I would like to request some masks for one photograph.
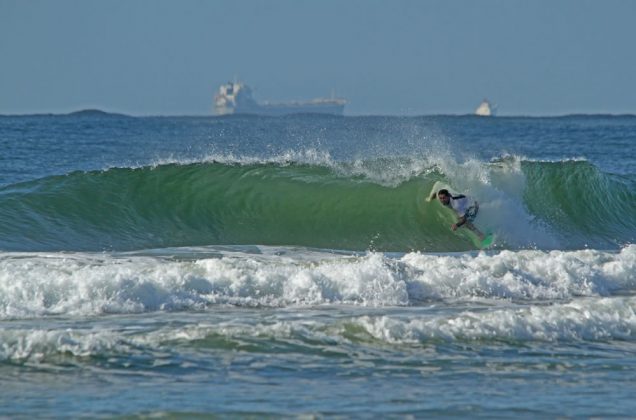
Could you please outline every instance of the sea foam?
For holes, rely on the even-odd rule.
[[[459,299],[531,301],[560,299],[565,300],[583,296],[602,297],[632,293],[636,287],[636,245],[631,245],[618,252],[588,250],[574,251],[505,251],[489,254],[387,254],[372,252],[356,255],[290,249],[283,256],[262,246],[260,253],[218,251],[216,257],[192,255],[184,260],[151,255],[70,253],[52,254],[28,253],[0,253],[0,319],[18,319],[56,315],[79,316],[119,313],[201,310],[218,305],[233,305],[253,307],[268,306],[353,304],[367,306],[396,306],[423,305],[431,301]]]
[[[272,345],[293,352],[336,351],[344,355],[350,347],[360,344],[369,349],[386,350],[386,346],[425,346],[446,343],[488,342],[492,345],[543,341],[563,343],[618,340],[630,343],[636,339],[636,297],[580,297],[570,302],[547,305],[505,305],[456,310],[441,310],[413,307],[381,313],[377,310],[351,311],[345,316],[333,316],[333,310],[314,308],[306,313],[298,312],[246,310],[238,308],[186,318],[191,322],[172,322],[156,318],[127,320],[129,326],[106,320],[85,325],[53,322],[45,328],[32,325],[34,321],[20,321],[23,325],[0,329],[0,361],[27,362],[53,362],[60,357],[108,357],[108,363],[126,362],[131,355],[136,355],[136,364],[178,363],[171,359],[171,352],[179,348],[204,346],[210,349],[229,349],[270,352]]]
[[[490,311],[465,311],[457,315],[410,319],[387,316],[372,317],[366,316],[353,321],[378,340],[394,343],[414,343],[432,340],[454,341],[459,340],[571,341],[584,340],[588,341],[607,340],[633,340],[636,336],[636,298],[588,298],[565,304],[558,304],[547,306],[533,306],[521,308],[508,308]]]

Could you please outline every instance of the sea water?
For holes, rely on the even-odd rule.
[[[326,116],[132,117],[90,111],[68,115],[0,116],[0,417],[64,417],[331,416],[358,417],[453,416],[478,417],[633,416],[636,403],[636,116],[573,116],[550,118],[447,116],[401,117],[334,117]],[[495,246],[483,252],[452,231],[426,197],[437,180],[480,201],[477,227],[496,234]]]

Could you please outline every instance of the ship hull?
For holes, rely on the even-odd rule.
[[[330,104],[322,103],[320,104],[301,104],[297,105],[291,104],[268,104],[245,107],[217,107],[216,110],[217,115],[240,114],[247,114],[273,116],[280,116],[294,114],[316,114],[343,115],[344,109],[344,104]]]
[[[318,114],[343,115],[344,107],[347,100],[336,98],[318,98],[308,101],[301,102],[297,101],[276,103],[268,102],[258,103],[252,96],[252,91],[250,87],[244,84],[237,82],[230,82],[220,86],[218,92],[215,96],[215,111],[217,115],[240,114],[266,115],[271,116],[279,116],[293,114]]]

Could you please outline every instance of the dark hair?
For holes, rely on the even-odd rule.
[[[433,192],[430,198],[431,200],[436,199],[439,194],[444,194],[450,196],[450,194],[448,190],[446,189],[441,189],[437,192]]]

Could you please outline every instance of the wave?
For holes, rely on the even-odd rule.
[[[168,347],[240,348],[247,340],[267,352],[288,342],[308,348],[335,343],[379,346],[477,342],[502,343],[537,341],[565,342],[618,340],[631,342],[636,340],[636,245],[630,245],[619,252],[583,251],[505,251],[494,253],[433,255],[418,253],[392,255],[380,253],[340,254],[293,248],[245,248],[215,247],[114,254],[90,253],[0,253],[0,320],[9,321],[0,332],[0,362],[59,362],[60,357],[109,357],[141,352],[152,354]],[[163,311],[159,316],[146,316],[134,329],[117,327],[106,314],[129,315]],[[294,316],[264,317],[263,309],[295,306]],[[365,309],[333,317],[333,305],[361,306]],[[188,312],[189,323],[177,322],[164,312]],[[303,315],[302,307],[311,309],[309,317]],[[329,314],[314,316],[323,307]],[[91,318],[90,324],[76,321]]]
[[[395,255],[373,252],[359,255],[333,253],[304,249],[259,247],[251,250],[228,248],[182,249],[178,252],[105,254],[101,253],[0,253],[0,319],[24,319],[53,316],[87,316],[165,311],[198,311],[221,305],[252,307],[308,306],[341,304],[369,306],[415,306],[450,300],[471,300],[489,302],[561,302],[584,297],[597,298],[628,296],[636,289],[636,245],[630,245],[619,252],[582,250],[578,251],[503,251],[493,254],[432,254],[412,253]]]
[[[77,172],[6,186],[0,189],[0,249],[7,251],[89,251],[112,250],[121,251],[156,248],[231,244],[292,245],[320,248],[356,250],[451,252],[469,250],[474,246],[450,231],[447,222],[426,198],[435,181],[443,181],[459,192],[470,194],[480,200],[480,213],[477,224],[484,230],[497,232],[499,248],[577,249],[585,247],[616,249],[633,242],[636,235],[636,220],[629,215],[636,206],[636,187],[633,179],[604,173],[587,161],[534,162],[509,157],[488,163],[476,161],[430,163],[405,159],[334,163],[327,159],[313,163],[297,163],[293,161],[215,161],[180,164],[168,163],[137,168],[113,168],[101,171]]]
[[[162,360],[162,364],[179,366],[179,361],[170,360],[170,349],[216,349],[245,351],[247,342],[251,352],[280,353],[287,349],[294,352],[318,353],[323,355],[332,353],[335,342],[345,349],[358,345],[357,350],[370,349],[376,354],[393,346],[399,347],[449,343],[461,346],[472,343],[496,345],[535,342],[576,343],[587,342],[606,343],[610,341],[633,343],[636,339],[636,297],[617,297],[613,298],[595,298],[551,305],[519,308],[509,307],[490,310],[468,310],[460,312],[429,312],[422,316],[413,316],[413,311],[397,314],[354,315],[338,320],[325,316],[308,319],[301,316],[285,319],[264,320],[262,316],[242,310],[239,320],[217,319],[210,313],[190,324],[176,322],[166,325],[146,320],[140,328],[91,327],[53,323],[44,328],[37,326],[21,326],[0,330],[0,363],[69,363],[69,357],[81,358],[81,362],[86,363],[89,357],[108,360],[108,365],[130,369],[130,354],[147,356],[134,358],[135,368],[156,368],[157,360]],[[337,353],[342,357],[343,349]]]

